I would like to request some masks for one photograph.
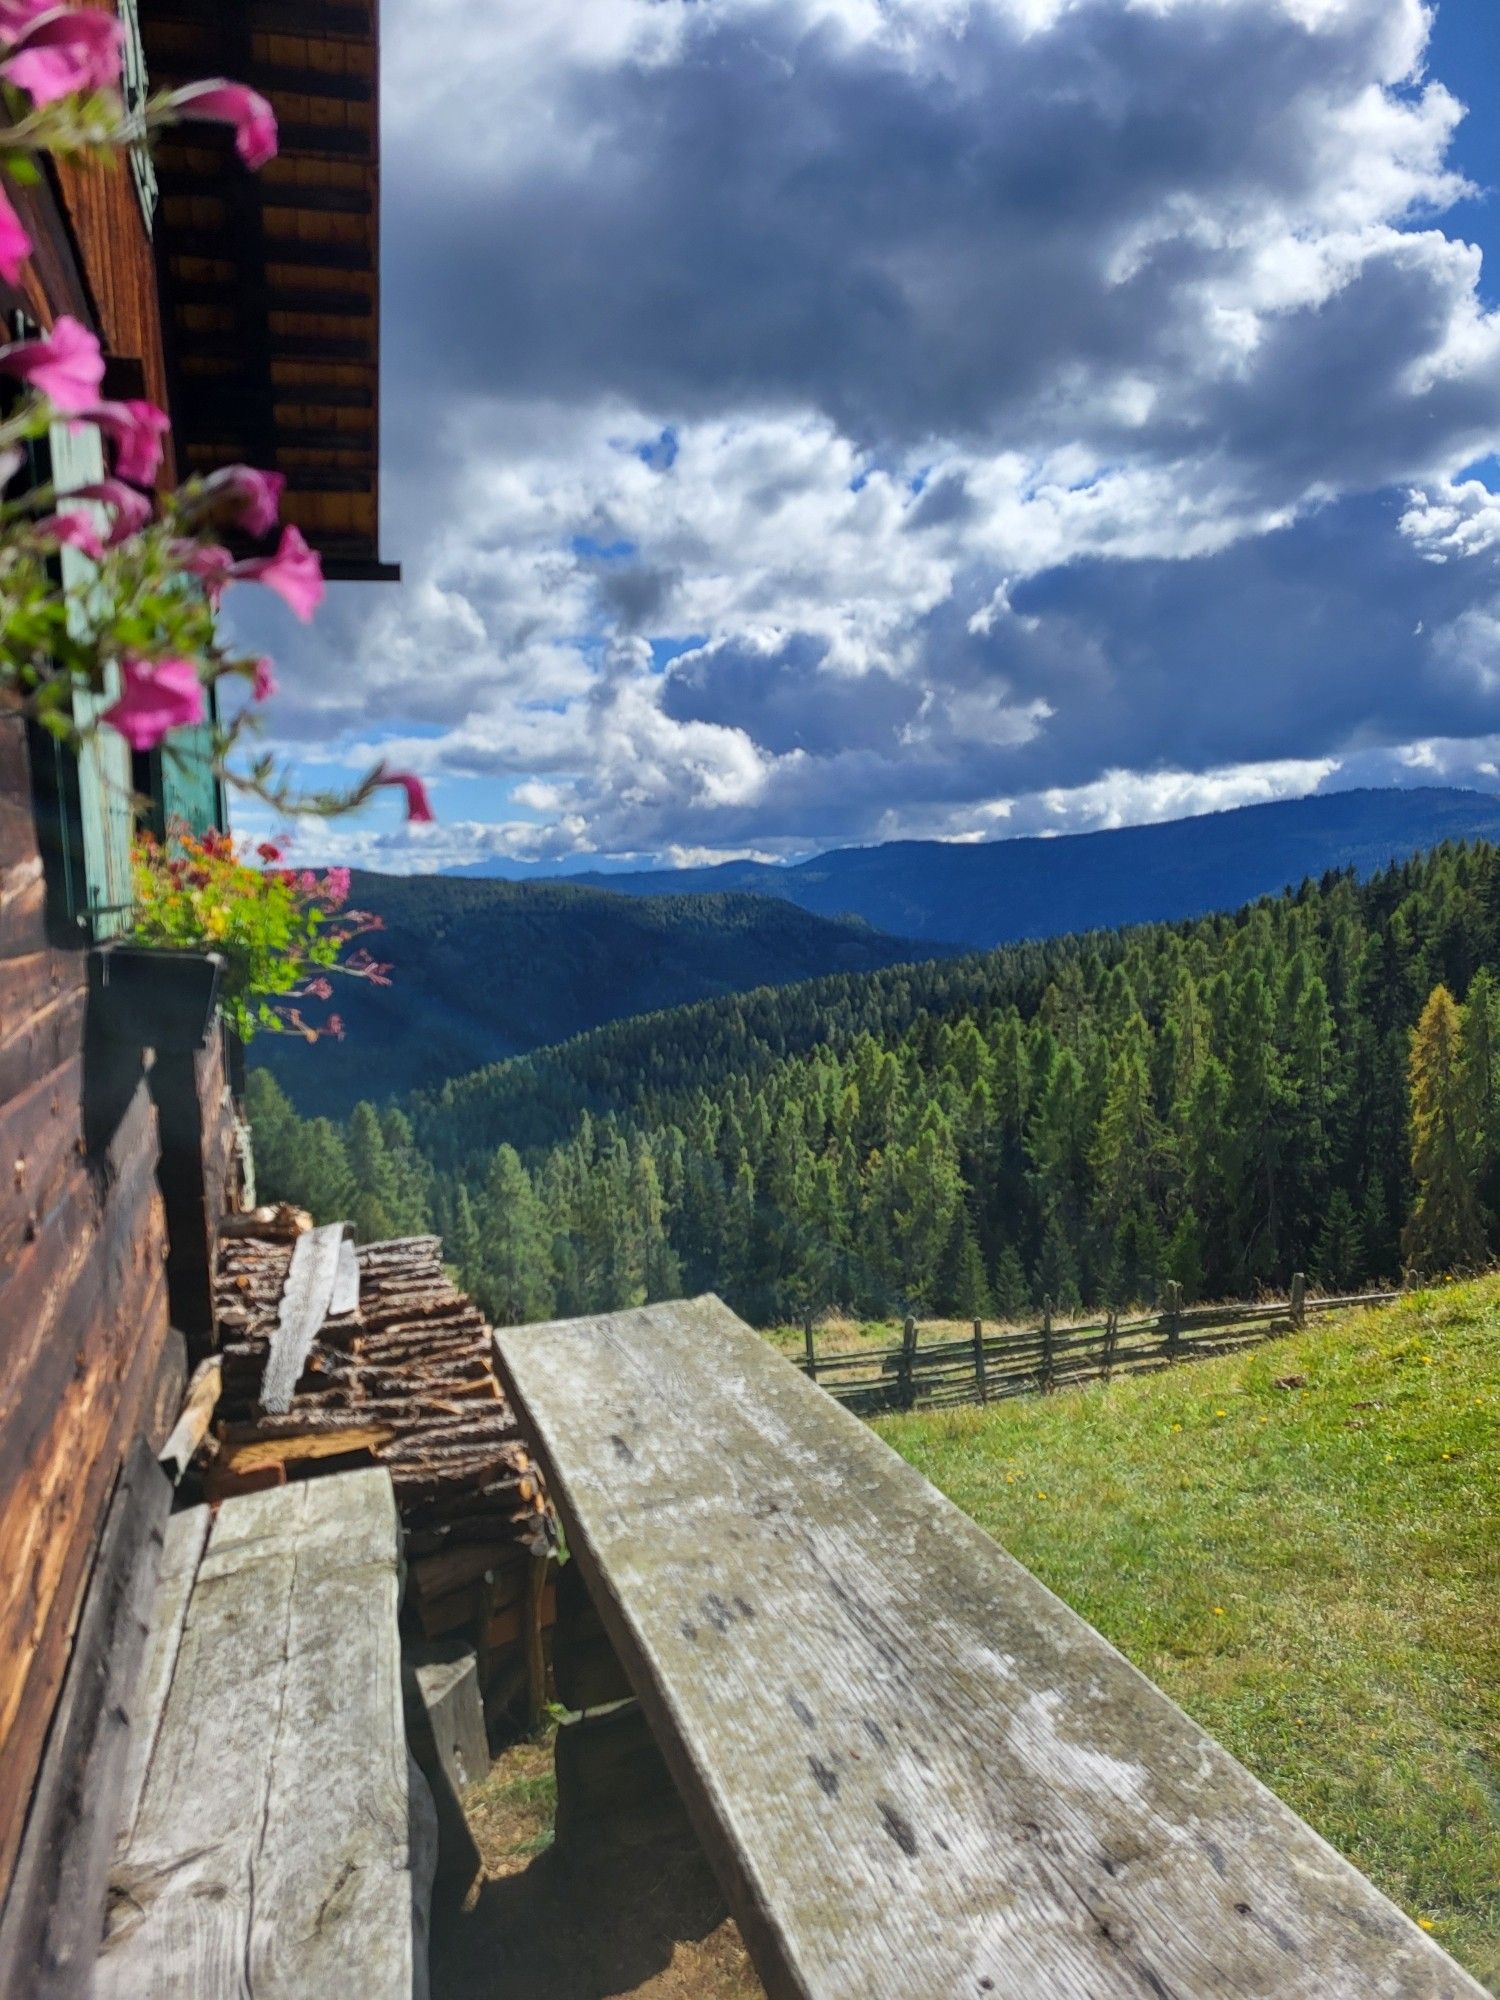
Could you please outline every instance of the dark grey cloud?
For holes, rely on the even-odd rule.
[[[572,0],[565,11],[396,0],[387,143],[388,535],[409,570],[403,594],[340,604],[286,711],[289,740],[386,738],[442,778],[546,777],[516,851],[793,846],[909,831],[995,830],[1009,802],[1066,793],[1082,813],[1154,809],[1182,773],[1272,768],[1288,786],[1431,739],[1484,748],[1499,728],[1500,504],[1454,475],[1500,445],[1500,324],[1479,305],[1477,256],[1441,228],[1459,188],[1444,162],[1458,107],[1420,68],[1426,18],[1418,0],[1178,0],[1162,5],[1024,0]]]

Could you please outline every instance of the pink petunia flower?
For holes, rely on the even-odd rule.
[[[248,87],[222,79],[210,79],[191,84],[171,94],[166,108],[182,117],[231,124],[235,129],[235,147],[243,163],[254,171],[276,156],[278,145],[277,121],[271,106],[263,96]]]
[[[259,858],[264,862],[269,864],[278,862],[282,860],[284,851],[279,845],[268,841],[263,841],[257,845],[256,852]]]
[[[97,396],[104,373],[104,360],[97,338],[72,317],[60,316],[48,336],[0,347],[0,370],[17,377],[45,396],[64,414],[73,415],[83,413]]]
[[[351,871],[345,866],[332,866],[325,873],[322,887],[325,898],[336,906],[346,902],[350,892],[351,882]]]
[[[278,684],[273,663],[267,656],[260,656],[254,663],[252,686],[252,699],[257,702],[264,701],[275,694]]]
[[[399,787],[404,791],[406,799],[406,815],[408,822],[425,823],[433,822],[435,818],[425,784],[414,772],[387,771],[382,767],[375,780],[376,785]]]
[[[150,402],[138,398],[124,401],[95,403],[76,412],[80,417],[96,424],[114,446],[114,471],[117,478],[141,486],[149,485],[156,477],[163,455],[163,441],[170,429],[170,421],[166,414]]]
[[[32,248],[31,241],[4,191],[0,187],[0,279],[13,286],[19,282],[22,267]]]
[[[100,502],[112,510],[114,519],[105,540],[107,546],[114,546],[141,530],[151,518],[152,508],[150,500],[136,489],[120,480],[106,477],[102,480],[74,490],[68,497],[74,499],[87,499]]]
[[[218,470],[204,482],[204,496],[211,504],[224,503],[246,531],[255,535],[267,535],[275,526],[279,517],[280,497],[286,482],[283,474],[264,472],[248,466],[235,465]]]
[[[104,557],[104,545],[94,520],[82,508],[57,512],[36,521],[33,528],[37,535],[59,547],[71,547],[98,563]]]
[[[128,657],[123,663],[124,692],[103,714],[103,719],[111,724],[135,750],[151,750],[172,730],[202,722],[205,714],[204,690],[193,662],[174,658],[154,663]]]
[[[19,41],[38,17],[55,9],[59,0],[0,0],[0,41],[12,44]]]
[[[307,544],[295,525],[284,528],[277,550],[270,556],[247,559],[234,564],[229,573],[232,579],[258,581],[279,596],[300,620],[307,622],[323,598],[324,588],[320,558]]]
[[[71,95],[117,88],[120,82],[123,26],[113,13],[96,8],[53,7],[34,14],[14,43],[15,52],[0,65],[0,76],[28,93],[39,107]]]

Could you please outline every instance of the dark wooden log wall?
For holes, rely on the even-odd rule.
[[[162,1162],[159,1178],[165,1203],[170,1246],[167,1269],[172,1322],[186,1336],[194,1362],[216,1346],[213,1271],[216,1240],[225,1212],[238,1205],[239,1169],[223,1032],[216,1029],[199,1050],[189,1053],[158,1053],[150,1080],[159,1122]]]
[[[16,716],[0,712],[0,1272],[0,1772],[0,1897],[9,1883],[30,1793],[68,1659],[71,1638],[100,1525],[125,1451],[140,1431],[151,1428],[168,1338],[164,1216],[157,1182],[158,1126],[144,1075],[118,1089],[112,1130],[85,1132],[85,1094],[96,1082],[95,1056],[86,1047],[87,953],[54,947],[47,935],[43,867],[33,820],[25,732]]]

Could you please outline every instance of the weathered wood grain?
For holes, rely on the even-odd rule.
[[[156,1594],[150,1609],[150,1628],[145,1657],[140,1671],[122,1787],[117,1842],[120,1853],[127,1852],[159,1733],[189,1605],[212,1520],[211,1509],[201,1505],[168,1516]]]
[[[297,1238],[261,1387],[260,1404],[270,1414],[283,1414],[289,1409],[304,1365],[329,1311],[336,1283],[340,1251],[344,1238],[344,1224],[334,1224],[312,1229]]]
[[[329,1307],[329,1317],[342,1317],[357,1311],[360,1303],[360,1277],[358,1260],[354,1244],[346,1235],[340,1246],[334,1288]]]
[[[146,1648],[171,1490],[143,1440],[126,1457],[106,1518],[0,1927],[0,1993],[36,2000],[81,2000],[88,1994],[105,1904],[106,1884],[122,1801],[132,1721],[140,1711],[139,1671]]]
[[[985,1995],[1071,2000],[1480,2000],[1481,1989],[1355,1870],[969,1519],[713,1298],[497,1333],[499,1365],[543,1458],[570,1546],[717,1868],[772,2000],[936,2000]]]
[[[125,1446],[141,1427],[167,1333],[161,1213],[154,1182],[154,1121],[149,1098],[140,1090],[104,1157],[79,1165],[66,1197],[0,1282],[0,1589],[0,1886],[8,1880],[50,1717],[60,1689],[89,1555]]]
[[[213,1526],[181,1628],[172,1678],[130,1838],[112,1874],[109,1922],[96,1974],[99,2000],[309,2000],[313,1995],[356,1993],[364,2000],[421,2000],[426,1991],[425,1926],[433,1856],[431,1799],[406,1755],[397,1621],[398,1525],[389,1477],[373,1470],[306,1482],[224,1503]]]

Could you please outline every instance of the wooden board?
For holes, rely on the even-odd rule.
[[[102,1920],[115,1832],[121,1817],[132,1728],[143,1707],[140,1679],[172,1490],[146,1443],[139,1440],[127,1457],[111,1499],[0,1926],[0,1993],[36,2000],[86,2000]]]
[[[288,1410],[311,1347],[328,1314],[336,1286],[344,1228],[343,1223],[314,1228],[296,1239],[261,1389],[260,1403],[269,1414],[283,1414]]]
[[[1083,1622],[883,1443],[711,1298],[496,1333],[501,1371],[544,1462],[569,1544],[718,1872],[772,2000],[981,2000],[1461,2000],[1482,2000],[1482,1990],[1381,1894]]]
[[[397,1624],[398,1524],[389,1476],[371,1469],[225,1502],[214,1521],[180,1628],[173,1671],[132,1831],[111,1877],[110,1918],[94,1986],[101,2000],[301,2000],[301,1996],[354,1992],[364,2000],[409,2000],[425,1992],[425,1924],[433,1858],[432,1801],[406,1755]]]

